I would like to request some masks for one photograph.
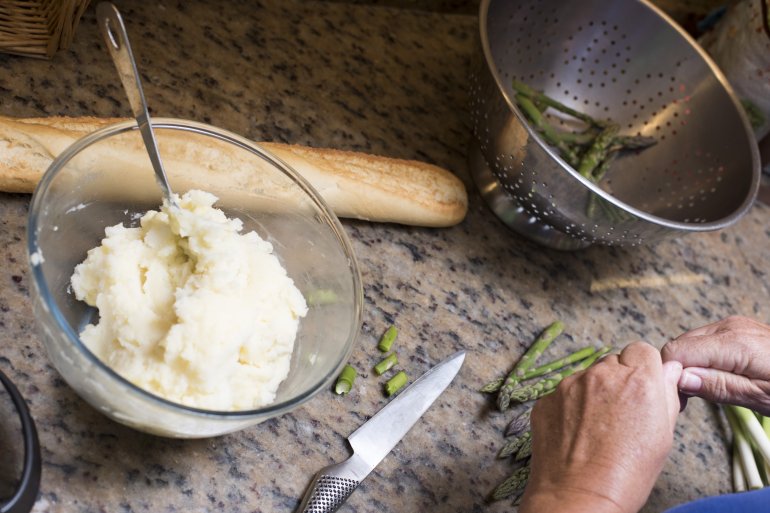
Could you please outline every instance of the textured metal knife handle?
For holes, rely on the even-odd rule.
[[[319,475],[314,480],[306,496],[305,503],[303,504],[302,513],[331,513],[337,511],[340,506],[345,502],[359,484],[356,480],[334,476],[326,475]]]
[[[360,459],[355,455],[344,462],[323,468],[316,475],[308,489],[298,511],[302,513],[331,513],[337,511],[357,487],[368,472],[368,468],[362,472]]]

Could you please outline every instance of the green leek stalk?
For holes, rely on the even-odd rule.
[[[762,425],[766,435],[769,440],[770,438],[770,417],[765,416],[761,417],[760,421]],[[770,462],[765,461],[765,473],[770,481]],[[767,484],[770,485],[770,483]]]
[[[744,473],[741,459],[735,439],[734,438],[732,446],[732,468],[733,488],[734,492],[742,492],[747,490],[746,479]]]
[[[755,413],[749,409],[744,407],[736,406],[730,406],[726,407],[731,410],[739,421],[745,435],[759,452],[766,462],[770,463],[770,439],[767,435],[760,422],[757,418]]]
[[[763,488],[763,486],[756,462],[749,442],[745,435],[741,422],[736,413],[730,405],[725,408],[725,413],[732,430],[738,455],[741,461],[742,467],[748,489],[758,489]]]

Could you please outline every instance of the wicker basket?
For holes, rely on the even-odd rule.
[[[72,41],[78,23],[90,0],[0,0],[0,52],[42,58],[51,58],[57,50],[68,48]]]

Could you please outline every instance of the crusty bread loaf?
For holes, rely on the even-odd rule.
[[[467,212],[467,196],[463,183],[451,173],[439,167],[416,161],[387,158],[361,153],[274,143],[258,143],[266,150],[285,162],[311,183],[338,216],[385,222],[434,227],[451,226],[461,221]],[[83,117],[14,118],[0,117],[0,192],[31,192],[53,159],[79,138],[98,129],[124,119]],[[194,149],[185,147],[186,142],[180,137],[175,143],[167,146],[165,158],[180,160]],[[126,152],[143,151],[136,148],[124,148]],[[235,155],[232,162],[238,163]]]

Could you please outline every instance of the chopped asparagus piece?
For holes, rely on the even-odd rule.
[[[385,383],[385,387],[386,395],[391,396],[399,390],[407,383],[408,379],[407,375],[404,371],[400,371]]]
[[[379,341],[378,345],[378,349],[382,352],[386,352],[390,351],[392,345],[396,338],[397,334],[397,328],[392,324],[384,333]]]
[[[379,362],[374,368],[377,375],[382,375],[398,363],[398,361],[396,353],[392,353]]]
[[[348,364],[343,369],[335,385],[335,392],[340,395],[344,395],[350,392],[351,389],[357,375],[356,370],[352,366]]]

